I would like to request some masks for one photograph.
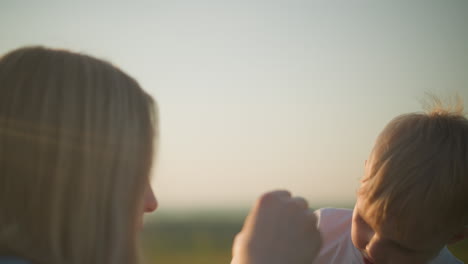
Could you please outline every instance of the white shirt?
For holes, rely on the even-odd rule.
[[[314,262],[314,264],[364,264],[363,258],[359,250],[354,247],[351,238],[351,223],[353,211],[348,209],[324,208],[313,212],[317,215],[318,219],[317,225],[322,237],[322,247],[317,258]],[[429,262],[428,264],[462,264],[464,263],[457,259],[449,252],[449,250],[445,247],[436,258]]]

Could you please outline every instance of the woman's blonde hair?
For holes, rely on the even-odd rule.
[[[368,213],[374,216],[377,226],[389,219],[394,219],[400,236],[404,236],[418,232],[435,235],[446,235],[451,232],[456,232],[468,223],[468,121],[464,115],[462,101],[458,100],[457,104],[446,106],[436,97],[431,97],[432,105],[426,113],[412,113],[399,116],[392,120],[384,129],[379,136],[367,163],[367,167],[363,182],[358,194],[364,198]]]
[[[120,264],[138,263],[137,235],[145,188],[148,183],[153,156],[153,141],[157,133],[157,116],[154,102],[150,96],[142,90],[136,81],[109,63],[81,54],[39,47],[26,47],[11,52],[0,58],[0,255],[20,256],[35,263],[54,264]]]

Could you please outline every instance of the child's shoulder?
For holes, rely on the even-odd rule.
[[[322,235],[327,240],[335,241],[345,237],[349,235],[351,228],[351,224],[353,211],[349,209],[335,208],[322,208],[315,211],[314,213],[317,217],[317,226]]]
[[[333,208],[323,208],[315,211],[314,213],[317,217],[317,225],[322,237],[322,247],[315,263],[361,263],[362,258],[359,252],[353,245],[351,239],[351,226],[353,211],[349,209]]]
[[[323,221],[323,222],[327,223],[331,221],[333,224],[350,222],[352,218],[353,211],[351,209],[337,208],[322,208],[315,211],[314,214],[317,216],[319,224]]]

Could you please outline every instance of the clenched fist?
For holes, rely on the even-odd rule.
[[[320,248],[321,244],[321,239],[320,234],[316,227],[316,218],[312,211],[309,211],[307,201],[300,197],[292,197],[289,191],[274,191],[262,195],[256,202],[246,219],[243,227],[240,233],[236,236],[233,246],[233,258],[231,264],[301,264],[312,263]]]

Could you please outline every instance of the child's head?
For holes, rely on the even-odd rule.
[[[395,118],[386,126],[379,136],[369,158],[366,163],[365,173],[359,191],[352,224],[352,239],[355,246],[360,249],[378,264],[385,263],[425,263],[436,256],[445,245],[463,237],[468,220],[468,120],[463,116],[461,104],[453,110],[444,110],[436,99],[437,106],[427,113],[406,114]]]
[[[142,90],[136,81],[109,63],[85,55],[58,50],[33,47],[16,50],[0,58],[0,255],[17,255],[39,263],[137,263],[137,237],[142,211],[154,209],[156,205],[149,187],[149,176],[153,155],[153,141],[157,128],[156,115],[152,98]],[[145,199],[151,202],[145,205]]]

